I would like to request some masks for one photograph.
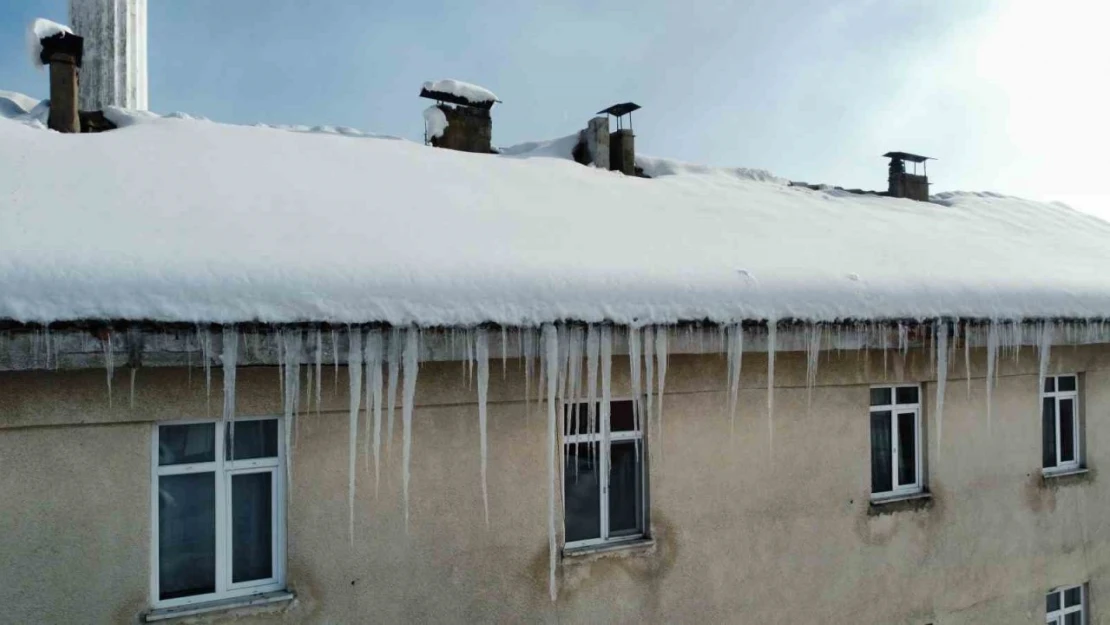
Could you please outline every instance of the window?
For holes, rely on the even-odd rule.
[[[1046,472],[1072,470],[1080,467],[1080,432],[1078,416],[1078,381],[1076,375],[1046,376],[1042,393],[1042,465]]]
[[[1055,589],[1046,595],[1046,622],[1050,625],[1086,625],[1085,608],[1086,600],[1084,587],[1082,585]]]
[[[920,434],[921,430],[919,386],[877,386],[871,389],[870,412],[872,497],[876,499],[902,496],[921,492],[923,483]]]
[[[565,405],[564,468],[565,528],[565,544],[569,547],[579,547],[639,538],[645,535],[645,514],[644,495],[645,483],[643,435],[634,416],[633,401],[611,401],[608,419],[602,417],[600,403],[595,405],[595,411],[590,415],[588,403],[573,403]]]
[[[225,430],[219,422],[195,422],[158,425],[154,432],[152,513],[154,517],[152,594],[156,607],[169,607],[278,590],[284,587],[283,433],[278,419],[238,419]]]

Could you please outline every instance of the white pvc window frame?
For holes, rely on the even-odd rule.
[[[1086,609],[1087,599],[1085,585],[1079,585],[1055,588],[1046,595],[1046,624],[1051,625],[1072,625],[1067,623],[1067,616],[1079,613],[1079,625],[1087,625],[1087,613]],[[1080,597],[1078,603],[1067,607],[1065,601],[1068,591],[1078,590]],[[1058,603],[1058,609],[1049,611],[1047,603],[1053,595],[1057,595]]]
[[[277,457],[236,460],[226,460],[226,447],[227,432],[222,420],[187,420],[158,423],[152,429],[151,490],[151,569],[150,583],[152,608],[169,608],[186,606],[277,591],[285,588],[286,564],[286,526],[284,430],[281,417],[264,416],[235,418],[234,423],[264,420],[277,421]],[[210,472],[215,474],[216,527],[215,592],[160,600],[159,489],[159,478],[163,476]],[[273,575],[269,578],[236,583],[232,582],[232,546],[231,484],[233,476],[267,472],[271,474],[271,550]],[[215,430],[214,461],[210,462],[159,466],[159,433],[161,428],[212,423]]]
[[[897,385],[872,385],[871,390],[890,389],[891,403],[880,405],[872,405],[869,410],[868,431],[870,440],[870,415],[877,412],[890,412],[891,426],[891,490],[875,492],[872,485],[871,499],[875,501],[900,498],[915,495],[924,492],[924,480],[923,437],[921,411],[922,388],[920,384],[901,384]],[[901,451],[899,438],[898,421],[899,415],[912,413],[914,417],[913,431],[914,437],[914,447],[915,479],[912,483],[899,483],[898,459]],[[917,389],[917,401],[912,403],[899,403],[897,390],[908,388]],[[870,449],[870,454],[875,454],[874,449]],[[873,459],[869,454],[869,460],[873,463]]]
[[[1045,384],[1051,381],[1054,391],[1047,391],[1042,383],[1040,407],[1042,422],[1044,418],[1044,399],[1050,399],[1054,402],[1055,418],[1055,454],[1056,464],[1052,466],[1042,466],[1042,471],[1048,474],[1078,470],[1082,467],[1081,446],[1082,441],[1079,396],[1079,376],[1075,374],[1046,375]],[[1063,445],[1061,434],[1062,404],[1071,401],[1072,437],[1072,461],[1061,461]],[[1060,391],[1060,380],[1068,378],[1072,380],[1072,390],[1066,391]],[[1042,448],[1045,442],[1042,435]]]
[[[596,538],[564,542],[564,548],[569,550],[641,540],[646,535],[648,498],[647,493],[647,471],[644,462],[646,455],[644,435],[645,420],[644,405],[633,406],[633,410],[640,413],[633,430],[611,432],[609,416],[611,410],[600,410],[601,400],[595,400],[599,407],[597,414],[599,432],[583,434],[567,434],[570,425],[564,424],[562,450],[565,459],[567,446],[583,443],[595,443],[594,449],[598,455],[600,523],[600,536]],[[639,515],[640,532],[611,536],[609,514],[611,447],[613,443],[630,442],[638,442],[636,461],[640,468],[641,493]],[[564,419],[568,419],[573,406],[588,405],[588,399],[563,401]],[[633,402],[633,398],[612,398],[609,405],[624,402]],[[564,485],[566,481],[567,462],[562,463]],[[579,419],[586,419],[588,415],[579,415]],[[564,499],[566,494],[564,486]]]

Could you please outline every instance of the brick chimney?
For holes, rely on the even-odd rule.
[[[927,160],[936,160],[931,158],[903,152],[888,152],[882,156],[891,159],[889,164],[888,187],[887,195],[892,197],[905,198],[920,201],[929,201],[929,184],[925,167]],[[914,170],[912,174],[906,172],[905,162],[912,162]],[[917,174],[917,164],[922,164],[923,171],[921,175]]]
[[[59,132],[70,133],[80,132],[81,126],[78,111],[78,70],[81,66],[83,53],[83,37],[66,33],[59,33],[54,35],[40,39],[41,49],[40,58],[43,63],[49,65],[50,81],[50,106],[48,120],[48,127]]]
[[[426,142],[433,146],[460,151],[489,154],[494,152],[492,145],[492,125],[491,108],[499,101],[496,96],[484,88],[454,80],[446,80],[425,83],[419,96],[433,100],[437,103],[425,111],[426,131]]]

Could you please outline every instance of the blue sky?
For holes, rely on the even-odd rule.
[[[504,101],[494,109],[494,142],[503,145],[570,134],[602,107],[630,99],[645,107],[634,117],[638,152],[712,164],[764,168],[793,179],[867,188],[885,188],[885,150],[906,150],[939,158],[930,168],[934,190],[989,190],[1037,198],[1058,199],[1110,216],[1110,194],[1103,187],[1102,145],[1110,143],[1110,87],[1103,67],[1110,51],[1100,27],[1110,16],[1103,4],[1084,0],[793,0],[770,1],[686,0],[519,2],[476,0],[466,2],[295,0],[149,0],[149,69],[151,110],[182,111],[219,121],[346,125],[420,140],[424,103],[416,96],[424,79],[456,78],[488,86]],[[65,0],[0,0],[0,75],[0,88],[45,97],[47,76],[31,67],[24,51],[24,29],[35,16],[67,22]]]

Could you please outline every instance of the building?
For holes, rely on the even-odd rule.
[[[176,619],[245,623],[480,622],[716,622],[929,623],[1100,622],[1110,591],[1109,492],[1098,470],[1110,462],[1110,277],[1110,225],[1059,206],[988,194],[934,194],[929,202],[796,186],[759,171],[717,169],[637,157],[632,176],[574,164],[573,152],[603,150],[596,119],[581,136],[489,154],[462,153],[339,129],[264,129],[114,110],[110,133],[78,138],[47,131],[29,114],[0,122],[0,367],[0,622],[132,623]]]

